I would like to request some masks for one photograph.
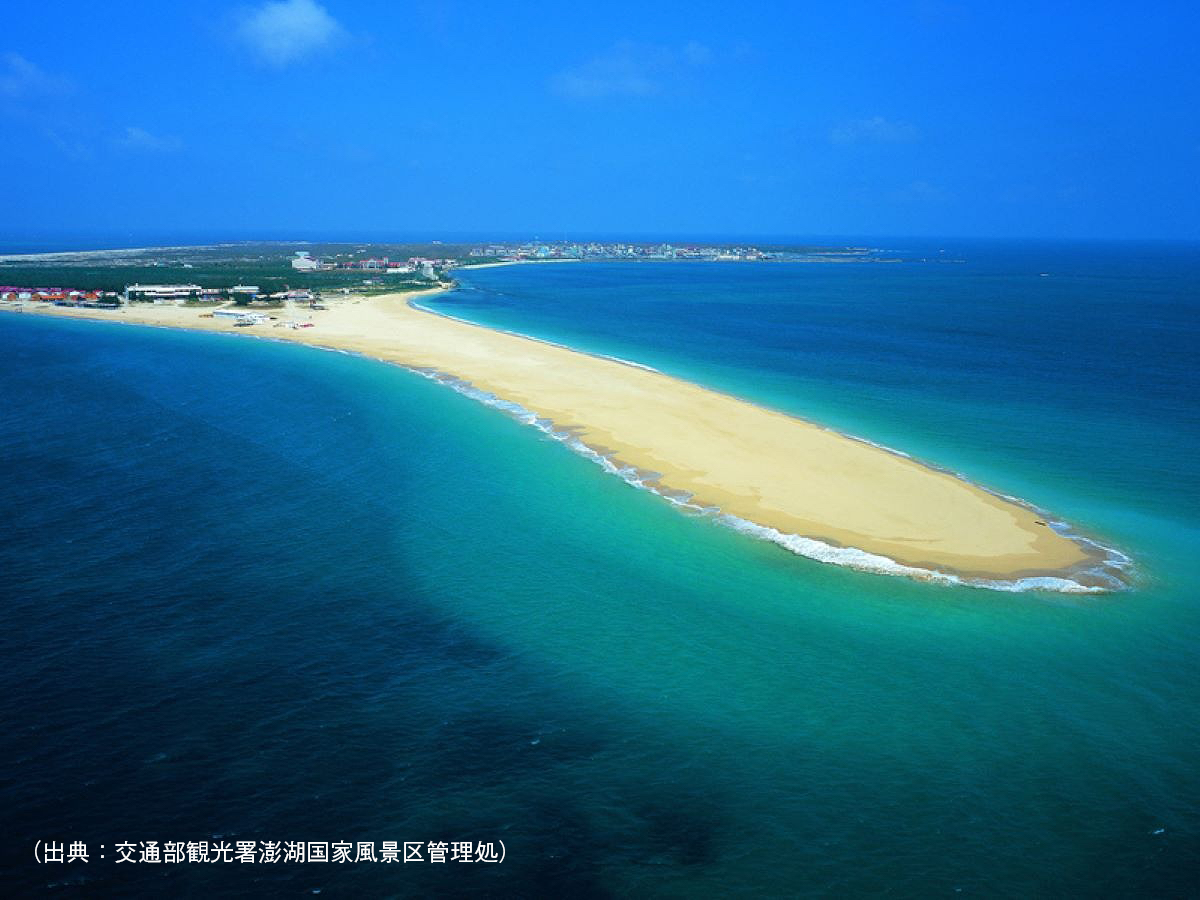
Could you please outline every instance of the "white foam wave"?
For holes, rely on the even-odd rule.
[[[1072,579],[1054,576],[1032,576],[1008,580],[964,577],[936,570],[905,565],[887,557],[856,548],[835,546],[816,539],[786,533],[723,513],[717,516],[718,520],[736,530],[777,544],[797,554],[817,561],[877,574],[898,575],[935,583],[970,586],[1010,592],[1037,590],[1070,593],[1105,593],[1107,588],[1086,585]]]
[[[884,444],[873,441],[859,436],[837,431],[837,433],[852,440],[869,445],[893,455],[908,459],[914,458],[909,454]]]
[[[607,359],[617,362],[621,364],[658,374],[662,374],[661,371],[648,365],[629,360],[616,356],[599,354],[601,357]]]

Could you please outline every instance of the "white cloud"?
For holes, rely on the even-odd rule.
[[[146,152],[155,153],[176,151],[182,147],[182,143],[177,137],[156,135],[142,128],[134,126],[126,126],[121,135],[114,139],[114,144],[118,149],[135,152]]]
[[[920,139],[920,130],[908,122],[889,120],[879,115],[870,118],[846,121],[834,127],[830,134],[830,140],[836,144],[869,143],[910,143]]]
[[[12,52],[0,53],[0,97],[16,98],[36,94],[54,93],[66,90],[70,85],[69,80],[48,73],[19,54]]]
[[[592,99],[613,96],[649,96],[659,94],[683,77],[687,70],[707,64],[713,57],[708,47],[693,41],[678,48],[621,41],[605,53],[582,64],[562,71],[551,79],[550,86],[556,93],[575,99]]]
[[[345,34],[343,27],[316,0],[269,0],[259,6],[244,12],[237,27],[236,35],[262,62],[275,67],[283,67],[336,44]]]

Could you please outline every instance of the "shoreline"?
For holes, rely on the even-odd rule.
[[[472,323],[417,306],[415,300],[447,292],[447,288],[342,302],[309,316],[316,328],[237,328],[221,319],[201,318],[196,307],[124,307],[115,311],[54,307],[24,309],[33,314],[242,334],[352,352],[402,366],[502,410],[558,439],[633,485],[657,493],[674,504],[813,559],[867,571],[1006,590],[1103,591],[1124,588],[1128,560],[1030,506],[896,451],[639,365]]]

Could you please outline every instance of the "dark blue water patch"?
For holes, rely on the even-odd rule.
[[[0,452],[5,470],[21,475],[0,483],[7,538],[0,546],[5,588],[0,755],[7,762],[0,796],[14,887],[26,891],[83,877],[93,891],[129,894],[341,887],[372,893],[485,893],[610,895],[613,866],[703,867],[715,864],[721,788],[613,777],[627,754],[669,769],[672,744],[609,717],[612,710],[557,683],[551,672],[447,610],[455,592],[510,591],[546,547],[532,543],[539,519],[510,520],[506,541],[530,552],[497,580],[475,572],[462,555],[496,537],[486,487],[498,467],[464,440],[495,449],[495,435],[462,422],[494,423],[507,440],[527,441],[521,427],[413,375],[368,361],[292,347],[128,328],[29,319],[0,332],[17,364],[0,369],[6,398]],[[98,844],[126,840],[503,839],[514,853],[500,876],[473,869],[446,876],[426,870],[267,868],[246,872],[219,867],[88,868],[86,876],[28,865],[33,841],[59,838]],[[611,571],[624,549],[601,546],[580,559]],[[444,568],[456,549],[465,578]],[[583,531],[561,547],[589,548]],[[581,602],[598,588],[582,585]]]
[[[397,371],[399,399],[390,396],[388,436],[354,428],[352,414],[313,436],[312,419],[347,405],[311,395],[319,382],[247,357],[189,352],[187,336],[105,331],[57,323],[23,324],[3,334],[19,347],[3,371],[6,402],[0,457],[9,477],[0,486],[7,535],[0,548],[5,590],[0,757],[6,760],[2,801],[16,888],[33,889],[59,876],[24,864],[35,840],[67,832],[94,845],[125,839],[208,839],[211,834],[353,839],[454,839],[473,823],[429,816],[442,795],[468,796],[497,783],[527,780],[596,753],[609,740],[604,725],[559,698],[542,674],[441,612],[422,579],[410,574],[404,517],[421,492],[400,456],[370,457],[373,447],[411,436],[454,453],[417,401],[404,427],[404,383],[422,399],[440,390]],[[315,876],[303,869],[261,873],[126,872],[93,865],[88,876],[102,888],[199,891],[281,881],[298,888]],[[396,890],[395,877],[356,870],[345,877]],[[503,822],[504,834],[471,833],[480,840],[520,835],[524,817]],[[460,875],[457,884],[479,887],[488,876]]]

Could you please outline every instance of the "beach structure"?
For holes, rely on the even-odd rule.
[[[235,322],[239,322],[244,320],[252,324],[261,324],[267,321],[269,317],[263,313],[255,312],[248,312],[244,310],[232,308],[214,310],[212,316],[217,319],[229,319]]]

